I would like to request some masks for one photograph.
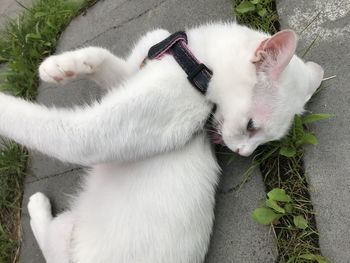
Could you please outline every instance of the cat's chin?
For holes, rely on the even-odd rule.
[[[244,152],[236,151],[237,154],[243,157],[250,157],[248,156],[252,155],[252,152],[245,152],[247,153]]]
[[[252,155],[256,148],[253,149],[248,147],[243,147],[241,148],[236,151],[235,152],[239,155],[243,157],[248,157]]]
[[[225,146],[231,151],[239,155],[240,156],[245,157],[249,157],[254,152],[246,152],[238,150],[235,150],[227,146],[223,140],[222,136],[221,135],[216,133],[212,133],[210,137],[211,137],[211,141],[213,144]]]

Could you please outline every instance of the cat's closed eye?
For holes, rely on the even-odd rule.
[[[250,118],[247,124],[246,130],[247,130],[249,134],[249,138],[250,138],[256,135],[256,134],[259,130],[258,126],[257,128],[252,118]]]
[[[246,130],[250,132],[254,132],[256,129],[256,128],[252,119],[250,118],[247,124]]]

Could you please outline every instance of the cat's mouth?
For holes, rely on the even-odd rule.
[[[225,144],[222,134],[221,125],[217,125],[216,127],[212,127],[209,131],[211,142],[217,145],[220,145],[228,147],[230,150],[242,156],[246,157],[251,155],[253,151],[246,151],[246,149],[244,148],[232,148]]]

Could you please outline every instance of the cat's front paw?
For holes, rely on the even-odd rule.
[[[66,52],[59,55],[55,55],[49,57],[43,61],[39,68],[39,75],[42,80],[47,82],[59,84],[64,84],[78,77],[81,77],[85,75],[90,75],[96,72],[97,67],[101,64],[104,58],[104,54],[103,49],[91,47],[86,48],[74,51]]]

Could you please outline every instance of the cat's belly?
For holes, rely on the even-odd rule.
[[[127,164],[113,164],[95,167],[88,178],[85,189],[78,198],[74,208],[78,218],[74,228],[73,239],[71,248],[73,262],[78,263],[178,263],[196,263],[203,262],[208,245],[213,222],[213,215],[215,188],[218,178],[218,167],[207,140],[200,135],[183,149],[140,162]]]

